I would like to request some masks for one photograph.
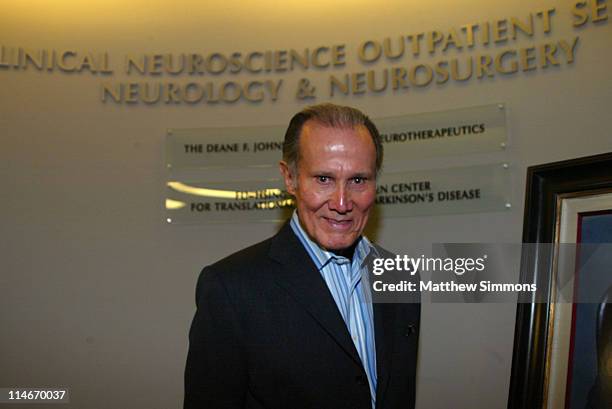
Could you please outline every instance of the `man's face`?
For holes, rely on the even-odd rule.
[[[296,176],[292,173],[285,162],[281,162],[280,167],[288,192],[295,196],[298,214],[302,226],[311,239],[327,250],[339,250],[349,248],[361,234],[367,223],[369,214],[375,201],[376,187],[376,150],[368,130],[363,125],[355,128],[335,128],[325,127],[313,121],[307,121],[303,126],[299,141],[300,157]]]

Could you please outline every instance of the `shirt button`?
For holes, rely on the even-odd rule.
[[[404,335],[405,337],[409,337],[416,332],[416,329],[414,325],[409,325],[405,330]]]

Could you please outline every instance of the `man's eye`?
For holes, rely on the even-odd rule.
[[[361,184],[365,183],[366,179],[367,178],[361,177],[356,177],[354,178],[353,179],[353,183],[357,184]]]
[[[317,181],[321,183],[325,183],[329,182],[330,178],[327,176],[317,176]]]

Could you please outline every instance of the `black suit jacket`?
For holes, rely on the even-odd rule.
[[[286,224],[274,237],[234,254],[204,269],[199,278],[196,291],[197,309],[189,335],[190,342],[185,374],[185,409],[232,408],[303,409],[372,409],[367,377],[346,326],[323,279],[290,225]],[[376,394],[376,409],[414,408],[416,363],[420,316],[420,304],[373,304],[378,382]]]

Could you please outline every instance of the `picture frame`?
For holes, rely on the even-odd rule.
[[[555,278],[559,252],[550,250],[556,246],[531,246],[532,251],[522,253],[520,283],[536,283],[540,297],[545,298],[517,304],[512,365],[507,409],[531,409],[568,408],[566,398],[568,348],[572,341],[572,303],[559,304],[555,302]],[[570,225],[576,227],[576,217],[587,209],[612,210],[612,152],[598,155],[528,167],[527,174],[523,234],[523,243],[551,243],[557,245],[572,236]]]

